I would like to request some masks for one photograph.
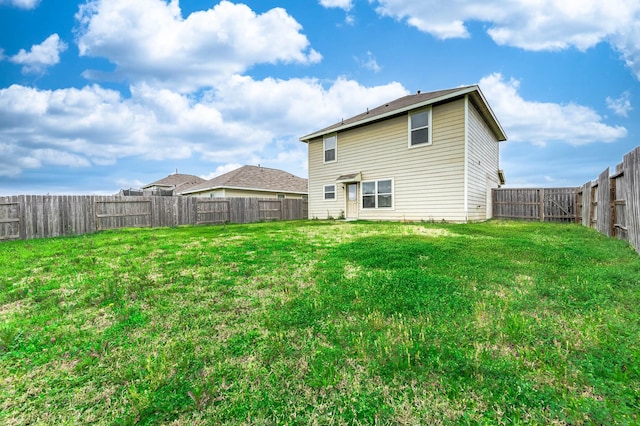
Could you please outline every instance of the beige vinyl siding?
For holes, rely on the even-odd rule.
[[[198,197],[225,197],[224,193],[224,189],[216,189],[214,190],[205,190],[200,192],[183,194],[185,195],[183,196]]]
[[[283,192],[256,191],[226,188],[225,191],[225,197],[247,197],[270,198],[277,198],[279,194],[284,194],[286,198],[292,198],[301,199],[303,194],[295,194]]]
[[[238,189],[220,188],[213,190],[200,192],[192,194],[185,194],[189,196],[204,197],[212,197],[219,198],[224,197],[228,198],[239,197],[272,198],[277,198],[278,194],[285,194],[285,198],[298,199],[303,198],[302,194],[295,194],[280,192],[256,191]]]
[[[309,185],[308,203],[309,218],[314,218],[325,219],[330,216],[337,217],[344,208],[344,193],[337,184],[336,188],[336,196],[335,200],[324,200],[324,185],[336,184],[336,179],[340,173],[335,171],[338,164],[334,162],[326,164],[322,163],[324,159],[323,138],[317,138],[308,143]],[[337,147],[337,155],[341,155],[341,148],[340,138],[338,138]]]
[[[490,189],[499,187],[499,180],[497,172],[499,167],[499,143],[497,139],[473,104],[469,101],[468,146],[468,198],[469,220],[485,220],[491,218]],[[489,216],[486,215],[489,209]]]
[[[363,181],[393,179],[393,209],[362,209],[361,192],[359,198],[359,219],[388,220],[431,220],[464,221],[464,99],[432,107],[433,141],[431,145],[408,148],[408,113],[365,126],[337,133],[337,162],[323,165],[322,138],[309,142],[309,217],[324,218],[328,216],[338,217],[345,208],[345,191],[339,183],[336,190],[336,201],[323,201],[323,185],[334,184],[338,176],[349,173],[361,172]]]

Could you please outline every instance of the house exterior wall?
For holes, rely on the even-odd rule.
[[[199,192],[183,194],[183,196],[192,197],[225,197],[224,193],[224,189],[215,189],[213,190],[207,190]]]
[[[304,194],[300,194],[281,192],[276,192],[256,191],[236,189],[225,189],[225,197],[247,197],[270,198],[278,198],[278,195],[284,195],[288,199],[302,199]]]
[[[237,189],[221,188],[217,189],[190,194],[185,194],[185,196],[205,197],[222,198],[224,197],[229,198],[237,197],[274,198],[278,198],[278,194],[284,194],[285,198],[290,199],[302,199],[304,194],[299,194],[280,192],[257,191]]]
[[[499,167],[499,142],[474,105],[469,101],[468,106],[468,147],[467,162],[468,166],[467,177],[468,221],[485,220],[491,218],[492,213],[491,202],[491,189],[499,187],[498,171]]]
[[[362,209],[361,183],[358,192],[358,218],[372,220],[428,220],[465,221],[464,203],[465,131],[465,99],[460,99],[432,107],[432,144],[418,147],[408,148],[408,113],[364,126],[337,133],[337,161],[323,165],[323,138],[317,138],[308,142],[309,168],[309,217],[314,218],[339,217],[345,210],[345,189],[335,182],[340,175],[361,172],[361,182],[383,179],[393,179],[393,208]],[[324,186],[336,184],[336,200],[324,200]]]

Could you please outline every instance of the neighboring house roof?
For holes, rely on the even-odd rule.
[[[200,183],[205,182],[205,179],[194,175],[186,174],[182,174],[176,173],[154,182],[146,185],[141,188],[146,189],[153,187],[158,187],[164,189],[173,189],[176,191],[187,189],[187,188]]]
[[[426,106],[450,101],[468,94],[499,141],[506,141],[506,135],[480,89],[477,85],[456,88],[425,93],[418,92],[412,95],[405,96],[347,119],[300,138],[304,142],[308,142],[312,139],[331,133],[357,127],[387,118],[399,115],[414,109]]]
[[[196,185],[185,190],[180,191],[181,194],[187,194],[214,190],[217,189],[235,189],[261,191],[304,194],[308,194],[308,183],[307,179],[301,178],[281,170],[257,166],[246,165],[232,171]]]

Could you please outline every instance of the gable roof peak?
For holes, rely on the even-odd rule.
[[[183,174],[177,173],[177,169],[175,173],[167,176],[161,179],[143,186],[142,189],[149,188],[155,186],[162,186],[170,188],[175,188],[179,186],[190,184],[195,184],[200,183],[206,181],[201,177],[189,174]]]
[[[474,102],[478,104],[485,119],[489,122],[493,122],[490,125],[500,140],[507,140],[501,127],[483,95],[478,85],[470,85],[453,88],[423,93],[420,89],[414,94],[409,94],[386,103],[373,109],[367,108],[366,112],[359,114],[347,119],[343,119],[337,123],[300,138],[301,142],[308,142],[312,139],[323,136],[327,134],[359,126],[375,121],[380,120],[412,110],[421,107],[448,101],[470,94]]]

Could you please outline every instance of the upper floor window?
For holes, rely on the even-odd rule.
[[[333,162],[337,160],[337,134],[332,134],[334,135],[324,137],[324,163]]]
[[[409,114],[409,147],[425,145],[431,144],[431,108],[418,111]]]

